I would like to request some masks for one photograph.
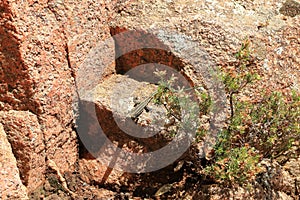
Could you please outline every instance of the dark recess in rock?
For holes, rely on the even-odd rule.
[[[300,14],[300,3],[296,1],[291,0],[287,0],[280,9],[279,12],[284,15],[286,16],[295,17],[295,16]]]

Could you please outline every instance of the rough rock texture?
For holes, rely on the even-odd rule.
[[[200,47],[207,51],[215,65],[225,68],[230,68],[236,61],[235,54],[240,47],[242,42],[247,38],[251,44],[251,51],[255,61],[255,66],[258,71],[262,79],[253,87],[247,88],[248,94],[244,94],[249,98],[257,99],[258,91],[280,91],[286,94],[292,89],[299,92],[300,74],[300,40],[299,42],[300,32],[299,1],[261,1],[257,0],[251,1],[194,1],[190,0],[174,1],[165,1],[157,0],[155,1],[132,1],[130,6],[122,7],[113,23],[116,28],[116,34],[128,30],[136,30],[137,33],[144,32],[154,33],[157,30],[173,30],[192,38],[199,43]],[[241,188],[237,190],[223,190],[217,187],[215,191],[213,185],[208,189],[207,193],[211,194],[211,199],[236,198],[242,198],[256,199],[271,198],[286,199],[297,198],[299,194],[298,190],[299,184],[296,177],[299,177],[299,173],[291,175],[280,165],[279,171],[273,179],[268,177],[272,183],[259,189],[254,193],[248,193]],[[133,54],[134,55],[117,60],[117,66],[128,66],[128,63],[135,63],[137,55]],[[145,61],[149,60],[149,54],[139,53],[140,60]],[[115,41],[120,46],[128,46],[126,40]],[[299,160],[292,160],[287,166],[299,165]],[[208,197],[204,195],[199,197],[196,195],[192,197],[200,200]],[[278,177],[283,175],[283,179]]]
[[[22,183],[19,176],[19,171],[17,165],[16,159],[13,154],[12,149],[6,137],[7,136],[3,128],[2,124],[0,124],[0,161],[1,159],[0,166],[0,171],[1,169],[0,176],[0,198],[4,200],[7,199],[29,199],[27,195],[27,191],[25,186]]]
[[[27,111],[11,111],[5,112],[0,110],[0,120],[3,124],[4,130],[6,131],[8,140],[12,146],[13,152],[17,160],[17,165],[21,175],[21,179],[23,183],[27,188],[28,192],[30,192],[43,183],[46,168],[45,145],[43,139],[43,135],[39,124],[36,116],[31,113]]]
[[[1,177],[1,192],[11,180],[15,183],[12,187],[18,192],[16,198],[26,197],[22,183],[27,186],[28,191],[32,191],[44,181],[44,173],[48,174],[46,161],[50,159],[55,163],[62,174],[75,171],[79,173],[85,181],[91,184],[103,183],[103,178],[109,170],[92,158],[79,157],[79,151],[84,151],[78,140],[74,127],[73,100],[77,98],[76,85],[79,94],[102,82],[101,77],[107,77],[114,73],[124,74],[134,66],[149,62],[157,62],[174,66],[181,71],[187,63],[181,62],[180,55],[167,54],[160,51],[137,51],[116,60],[116,65],[107,58],[123,52],[122,47],[128,46],[127,38],[120,38],[107,44],[118,47],[115,52],[104,49],[91,55],[87,54],[100,41],[127,30],[135,30],[137,36],[141,33],[148,33],[149,29],[172,29],[190,38],[209,54],[211,63],[226,68],[236,61],[234,55],[244,39],[249,37],[262,80],[255,88],[249,88],[252,94],[251,98],[255,98],[255,91],[264,88],[286,92],[292,89],[300,91],[300,50],[300,32],[299,1],[287,0],[272,1],[250,0],[195,1],[191,0],[164,1],[160,0],[137,0],[123,1],[119,0],[99,1],[50,0],[34,1],[1,0],[0,6],[0,121],[7,135],[0,141],[7,141],[3,147],[13,153],[9,159],[17,158],[17,169],[13,161],[0,163],[12,164],[12,170]],[[286,177],[292,176],[296,186],[288,187],[289,181],[283,183],[279,193],[286,199],[290,192],[294,198],[299,192],[299,175],[299,158],[286,163],[288,173]],[[108,65],[105,71],[90,73],[91,76],[80,79],[75,84],[75,78],[93,68],[93,59],[103,53],[101,62]],[[134,193],[138,196],[151,196],[153,192],[146,195],[142,192]],[[117,172],[109,184],[121,176]],[[154,39],[150,42],[156,44],[161,42]],[[153,184],[154,190],[160,186]],[[87,183],[78,182],[81,186]],[[55,194],[52,198],[60,198]],[[241,199],[244,191],[240,192]],[[230,197],[234,196],[231,190]],[[90,199],[96,196],[90,195]]]
[[[281,89],[285,89],[289,87],[299,90],[299,67],[300,63],[299,58],[299,14],[294,17],[288,17],[278,11],[293,1],[281,1],[277,2],[269,1],[194,1],[187,0],[179,1],[162,1],[158,0],[153,3],[146,3],[149,1],[134,1],[127,7],[121,9],[117,17],[114,24],[124,29],[143,31],[159,29],[166,30],[175,30],[193,38],[207,51],[217,65],[225,67],[231,64],[235,60],[234,55],[244,39],[249,38],[252,44],[251,48],[254,52],[254,56],[259,60],[258,66],[261,72],[262,79],[258,89],[268,86],[270,90]],[[299,10],[298,3],[292,3],[294,10]]]
[[[79,166],[80,176],[82,180],[89,184],[96,183],[100,184],[101,186],[111,184],[116,184],[121,187],[120,180],[121,176],[122,177],[123,173],[122,171],[116,170],[112,168],[108,167],[101,162],[92,157],[90,158],[84,158],[80,159],[79,164]]]
[[[135,152],[148,150],[154,147],[155,142],[158,146],[160,141],[145,142],[149,145],[141,147],[137,138],[127,135],[130,131],[138,129],[138,126],[131,120],[133,119],[126,118],[128,113],[133,107],[133,96],[127,96],[137,88],[144,89],[143,92],[148,94],[150,89],[145,87],[145,82],[140,82],[121,75],[115,75],[107,79],[102,83],[97,85],[92,91],[88,92],[89,95],[84,97],[85,103],[82,104],[82,109],[79,116],[84,116],[78,123],[78,133],[87,151],[81,153],[81,157],[79,164],[82,179],[89,183],[94,181],[103,184],[114,184],[119,183],[121,178],[124,173],[120,170],[120,161],[114,163],[113,158],[120,159],[117,154],[110,160],[110,155],[114,155],[114,152],[107,151],[101,152],[102,148],[108,140],[104,136],[104,135],[117,146],[130,152],[135,151]],[[84,129],[81,128],[80,124],[87,124]],[[106,155],[99,156],[100,152]],[[101,158],[97,161],[95,157]],[[103,132],[99,131],[100,127]]]
[[[26,167],[20,167],[22,180],[29,184],[30,190],[35,188],[43,180],[42,176],[46,167],[45,162],[45,157],[54,161],[62,172],[74,170],[74,164],[78,158],[77,138],[72,124],[74,119],[72,103],[75,92],[75,71],[83,60],[88,51],[101,39],[109,36],[109,28],[103,24],[108,22],[112,16],[116,1],[98,2],[86,1],[79,3],[75,1],[23,1],[5,0],[0,2],[0,108],[3,112],[1,120],[7,127],[15,126],[14,130],[8,132],[8,138],[18,139],[12,143],[13,152],[18,153],[18,163],[23,163],[25,158],[28,159],[28,153],[38,154],[42,149],[46,152],[37,157],[35,161],[29,158],[30,162],[26,162]],[[38,139],[35,145],[40,148],[33,152],[32,145],[25,140],[33,139],[33,135],[26,138],[17,135],[15,131],[24,131],[23,135],[33,133],[25,129],[31,125],[40,130],[34,133]],[[26,146],[28,152],[20,151],[21,144]],[[37,173],[30,172],[31,168],[38,168]],[[14,114],[5,114],[10,110],[15,110]],[[10,121],[16,121],[15,125]],[[21,115],[25,118],[20,119]]]

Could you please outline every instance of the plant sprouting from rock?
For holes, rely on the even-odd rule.
[[[249,40],[246,40],[236,55],[238,61],[236,65],[231,67],[230,70],[223,71],[221,77],[228,95],[231,113],[228,122],[227,128],[221,131],[218,137],[218,141],[214,149],[214,157],[204,171],[208,175],[212,176],[218,181],[228,185],[237,183],[241,185],[246,184],[254,180],[256,174],[260,172],[259,161],[263,158],[276,158],[285,153],[300,139],[300,97],[299,93],[293,91],[290,96],[285,96],[280,92],[269,92],[261,91],[258,96],[263,98],[255,100],[236,98],[236,95],[244,93],[246,87],[260,78],[252,67],[253,65],[249,47]]]

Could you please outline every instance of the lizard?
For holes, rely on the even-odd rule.
[[[143,111],[149,103],[158,92],[159,91],[156,91],[151,94],[151,95],[146,98],[140,103],[130,111],[129,116],[131,119],[135,119],[139,117],[142,113]]]
[[[151,100],[152,100],[155,95],[159,93],[159,92],[157,89],[156,91],[151,94],[151,95],[146,98],[140,103],[136,106],[130,111],[129,116],[132,119],[136,119],[141,115],[143,111],[147,106]],[[185,89],[187,90],[196,89],[194,88],[187,88],[189,89]],[[177,116],[173,115],[173,116],[178,119],[181,117],[175,117]],[[168,111],[168,108],[167,109]]]

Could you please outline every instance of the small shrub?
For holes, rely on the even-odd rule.
[[[181,88],[177,88],[176,90],[174,84],[177,78],[172,75],[170,78],[166,79],[166,71],[156,71],[155,75],[159,77],[160,79],[156,94],[154,97],[154,102],[160,105],[164,105],[167,111],[167,117],[175,117],[178,123],[177,128],[182,128],[187,134],[191,131],[196,131],[198,127],[199,123],[199,119],[200,115],[206,114],[209,112],[211,103],[212,102],[210,97],[205,91],[199,92],[197,89],[201,87]],[[198,129],[197,133],[197,138],[200,137],[201,132],[201,137],[204,136],[204,130]],[[190,91],[196,92],[194,93]],[[173,136],[176,134],[172,134]]]
[[[230,149],[226,148],[225,149],[223,145],[216,148],[216,155],[217,159],[216,159],[214,164],[205,168],[206,174],[212,176],[221,183],[225,185],[229,185],[235,183],[244,184],[247,180],[247,182],[251,182],[251,180],[254,180],[255,176],[260,170],[258,165],[259,159],[259,155],[256,153],[254,148],[250,148],[249,146],[237,147]]]
[[[242,136],[243,140],[248,142],[262,153],[263,157],[268,158],[275,158],[279,156],[288,150],[292,145],[294,141],[300,139],[300,95],[297,95],[294,91],[291,98],[283,96],[283,94],[279,92],[273,92],[270,94],[265,94],[265,98],[258,102],[253,104],[249,104],[247,109],[249,113],[245,113],[249,119],[248,122],[242,121],[242,125],[246,128]]]
[[[221,77],[224,83],[229,98],[231,113],[227,128],[221,131],[214,149],[214,158],[210,161],[211,165],[205,168],[205,173],[213,177],[218,181],[228,185],[237,183],[241,185],[247,184],[254,179],[256,174],[260,171],[259,162],[261,158],[275,158],[286,152],[293,144],[293,142],[300,139],[300,95],[293,91],[290,98],[279,92],[268,93],[261,91],[262,100],[254,102],[237,99],[236,94],[242,93],[244,88],[260,78],[255,71],[249,67],[252,61],[249,48],[249,42],[247,39],[236,55],[238,59],[237,65],[229,70],[222,73]]]

